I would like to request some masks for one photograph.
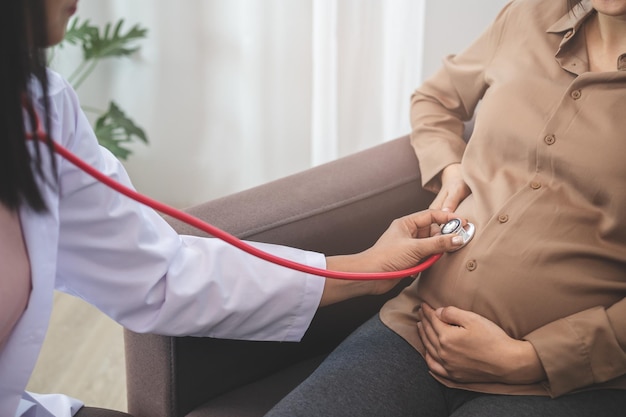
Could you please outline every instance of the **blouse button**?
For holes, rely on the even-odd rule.
[[[509,216],[505,214],[502,214],[498,216],[498,220],[500,223],[504,223],[508,222],[509,218]]]
[[[580,90],[573,90],[570,95],[571,95],[572,99],[577,100],[582,96],[580,95],[582,95]]]
[[[477,263],[475,260],[471,260],[466,263],[466,267],[468,271],[474,271],[477,267]]]
[[[555,135],[551,134],[550,134],[546,136],[545,135],[544,141],[547,145],[551,145],[555,143],[556,139]]]
[[[534,181],[530,183],[530,185],[533,190],[537,190],[541,188],[542,186],[540,182]]]

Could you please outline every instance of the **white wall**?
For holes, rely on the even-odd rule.
[[[148,132],[151,141],[148,146],[136,145],[132,156],[125,164],[136,187],[152,197],[180,207],[187,206],[244,189],[307,168],[311,165],[311,151],[308,144],[311,134],[311,92],[309,88],[312,76],[310,35],[311,29],[311,0],[187,0],[183,3],[164,0],[83,0],[79,6],[79,16],[99,23],[125,16],[127,28],[138,21],[149,28],[149,34],[140,53],[132,58],[105,62],[79,90],[82,103],[103,108],[112,97]],[[502,0],[426,0],[422,77],[428,76],[438,67],[442,57],[459,51],[482,31],[506,2]],[[387,139],[376,131],[381,122],[377,116],[384,109],[368,91],[369,85],[344,77],[351,86],[339,85],[339,90],[354,90],[361,86],[360,105],[350,105],[348,110],[358,116],[353,123],[356,140],[341,143],[339,157]],[[353,42],[359,30],[367,56],[360,73],[372,72],[372,62],[380,62],[384,56],[377,57],[380,48],[372,47],[365,30],[349,27],[360,16],[372,16],[370,11],[350,14],[342,23],[340,33],[349,33]],[[65,49],[54,64],[66,75],[79,52]],[[364,7],[355,1],[337,0],[340,6]],[[351,124],[344,121],[340,134],[345,136]],[[407,38],[407,51],[420,50]],[[411,93],[411,87],[406,92],[407,102]],[[258,108],[264,112],[255,117]]]
[[[426,6],[425,35],[423,74],[426,78],[439,68],[442,58],[447,55],[457,53],[466,47],[491,23],[498,13],[510,0],[427,0]]]

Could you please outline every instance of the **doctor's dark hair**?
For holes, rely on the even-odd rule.
[[[42,161],[44,154],[54,162],[51,151],[51,139],[47,139],[48,144],[47,149],[36,140],[34,156],[29,152],[26,140],[26,131],[35,132],[37,123],[28,89],[31,82],[39,83],[43,92],[44,115],[39,115],[47,133],[50,125],[48,114],[48,85],[45,50],[34,45],[47,45],[46,15],[44,0],[11,0],[4,3],[0,15],[0,52],[4,58],[0,62],[0,148],[0,202],[10,209],[15,210],[25,204],[37,211],[44,211],[46,206],[36,180],[37,176],[43,176]]]

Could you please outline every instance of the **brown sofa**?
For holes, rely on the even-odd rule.
[[[320,309],[301,343],[254,342],[184,337],[179,338],[137,334],[127,331],[125,335],[129,413],[141,417],[260,416],[313,370],[326,354],[360,324],[376,313],[384,301],[399,290],[401,285],[391,293],[378,297],[363,297]],[[352,253],[369,247],[395,218],[426,208],[434,196],[421,189],[418,162],[406,136],[375,147],[264,185],[190,208],[189,212],[241,238],[288,245],[330,254]],[[182,234],[204,234],[172,219],[173,226]]]

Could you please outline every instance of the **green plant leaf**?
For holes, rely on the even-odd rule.
[[[58,46],[63,47],[65,43],[81,46],[83,53],[83,60],[67,79],[76,90],[86,80],[102,58],[127,56],[138,50],[139,46],[132,46],[132,42],[146,37],[148,31],[137,24],[125,33],[122,33],[123,19],[118,20],[113,27],[111,23],[106,24],[102,30],[97,26],[92,25],[88,19],[83,21],[76,18],[71,23],[67,30],[63,42]],[[114,102],[110,102],[109,109],[95,121],[94,131],[100,144],[108,149],[116,156],[121,159],[126,159],[132,152],[126,147],[130,142],[139,140],[147,143],[148,141],[144,131],[129,118],[124,113]]]
[[[134,25],[128,32],[122,34],[122,26],[125,20],[121,19],[117,23],[111,32],[111,23],[106,24],[101,34],[99,30],[93,31],[90,29],[84,29],[89,33],[83,44],[83,52],[85,60],[98,59],[109,57],[127,56],[138,50],[140,47],[132,47],[128,45],[132,42],[146,37],[147,29],[142,28],[138,25]]]
[[[111,101],[107,112],[98,118],[95,123],[94,131],[99,142],[120,159],[126,159],[131,152],[126,146],[127,144],[138,140],[148,144],[148,140],[144,131],[139,127],[129,118],[124,113],[117,104]]]
[[[59,47],[63,47],[66,42],[73,45],[82,45],[91,42],[91,39],[98,36],[98,32],[99,30],[97,26],[91,25],[88,19],[83,22],[79,26],[79,19],[75,18],[67,30],[63,40],[59,45]]]
[[[98,141],[100,145],[107,149],[120,160],[125,160],[129,157],[132,152],[127,148],[124,147],[114,140],[103,137],[98,137]]]

